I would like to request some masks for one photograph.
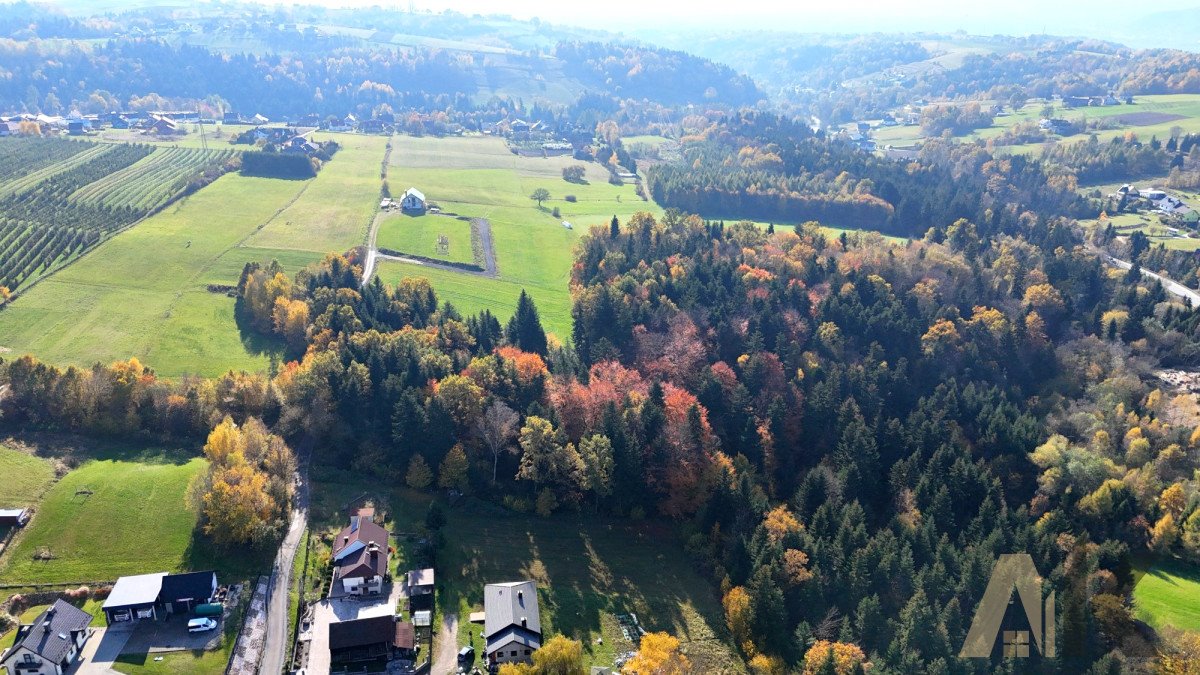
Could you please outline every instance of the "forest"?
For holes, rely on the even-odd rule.
[[[1130,557],[1151,552],[1200,557],[1200,497],[1188,457],[1200,439],[1181,402],[1146,384],[1148,364],[1194,348],[1200,314],[1168,303],[1164,291],[1134,275],[1109,275],[1064,220],[1052,219],[983,240],[969,221],[952,222],[940,243],[931,238],[891,248],[869,235],[830,239],[811,226],[771,235],[748,223],[725,225],[669,210],[661,220],[647,214],[593,229],[584,237],[572,276],[575,327],[572,347],[548,340],[529,296],[506,326],[489,313],[464,317],[420,279],[360,287],[360,260],[336,254],[290,278],[275,265],[248,265],[239,284],[239,310],[255,330],[285,338],[296,356],[272,377],[231,373],[215,380],[160,381],[148,367],[131,374],[129,364],[63,370],[23,356],[3,365],[11,391],[1,407],[6,423],[35,428],[202,438],[223,419],[263,421],[263,432],[314,443],[316,462],[365,471],[421,489],[450,483],[519,512],[591,511],[671,521],[686,532],[689,550],[720,591],[730,634],[755,673],[818,668],[832,653],[877,672],[979,672],[978,665],[955,656],[997,553],[1027,550],[1058,589],[1062,615],[1060,667],[1114,673],[1137,659],[1156,664],[1176,653],[1170,634],[1154,646],[1134,626],[1123,597],[1130,591]]]

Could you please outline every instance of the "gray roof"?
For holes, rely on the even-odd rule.
[[[424,569],[412,570],[407,573],[407,581],[409,586],[431,586],[435,585],[435,573],[433,568],[425,568]]]
[[[107,609],[154,603],[156,602],[162,589],[162,582],[167,573],[154,573],[119,578],[102,608]]]
[[[40,614],[35,621],[22,632],[12,653],[15,653],[17,647],[23,647],[52,662],[59,663],[67,656],[73,643],[72,634],[86,629],[92,619],[90,615],[62,600],[57,600],[52,606]]]
[[[489,638],[512,626],[521,627],[540,636],[541,632],[540,619],[536,584],[532,581],[521,581],[486,585],[484,591],[485,626],[483,634]]]
[[[409,187],[406,191],[404,196],[406,197],[410,195],[417,197],[420,201],[425,202],[425,195],[414,187]]]
[[[534,650],[539,649],[541,645],[541,635],[518,626],[510,626],[486,638],[485,650],[488,655],[514,644]]]

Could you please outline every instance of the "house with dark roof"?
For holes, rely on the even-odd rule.
[[[61,600],[57,600],[31,623],[18,628],[13,646],[0,661],[0,665],[13,675],[61,675],[69,670],[76,661],[90,634],[89,626],[92,616]]]
[[[215,572],[208,571],[178,574],[154,573],[119,578],[102,607],[109,626],[121,623],[160,619],[176,613],[187,614],[200,605],[209,604],[217,592],[218,584]]]
[[[376,617],[329,623],[329,639],[330,663],[336,666],[380,659],[390,659],[397,639],[398,629],[395,617],[389,615]]]
[[[432,568],[407,571],[405,582],[409,599],[409,607],[410,611],[433,608],[435,581],[435,574]]]
[[[484,591],[484,628],[485,652],[489,666],[497,666],[504,663],[531,663],[533,652],[540,648],[542,639],[536,584],[532,581],[486,584]]]
[[[357,513],[352,516],[350,525],[341,531],[334,542],[332,556],[334,567],[334,578],[331,596],[373,594],[382,592],[388,568],[388,549],[389,533],[382,527],[371,520],[370,516]]]

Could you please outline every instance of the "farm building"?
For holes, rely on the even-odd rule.
[[[531,663],[533,651],[541,647],[542,636],[536,584],[532,581],[486,584],[484,591],[485,624],[484,628],[485,650],[489,666],[507,663]]]
[[[339,533],[333,547],[334,578],[332,594],[360,595],[381,593],[388,566],[388,546],[389,534],[384,528],[371,521],[369,517],[361,512],[351,517],[351,524]]]
[[[200,605],[209,604],[217,593],[218,581],[214,571],[178,574],[154,573],[119,578],[102,608],[109,624],[159,619],[174,614],[187,614]]]
[[[392,615],[329,623],[329,639],[330,661],[334,666],[391,658],[399,633],[397,622]]]
[[[28,509],[21,508],[17,509],[0,509],[0,526],[13,526],[22,527],[29,521],[30,514]]]
[[[425,195],[414,187],[410,187],[404,194],[401,201],[401,208],[406,211],[420,212],[426,210],[426,200]]]
[[[394,645],[396,656],[403,659],[415,659],[417,654],[416,636],[414,624],[406,622],[397,622],[396,625]]]
[[[62,600],[58,600],[44,611],[31,624],[19,626],[12,648],[4,656],[0,663],[8,672],[20,675],[62,675],[73,667],[90,634],[88,627],[92,620],[92,616]]]

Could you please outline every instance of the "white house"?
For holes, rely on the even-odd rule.
[[[426,199],[424,194],[415,188],[411,187],[404,193],[401,202],[401,208],[406,211],[424,211],[426,208]]]
[[[62,675],[72,668],[90,634],[89,626],[92,616],[61,600],[57,600],[51,607],[42,612],[32,624],[19,626],[13,646],[0,661],[0,666],[9,672],[21,675]]]

